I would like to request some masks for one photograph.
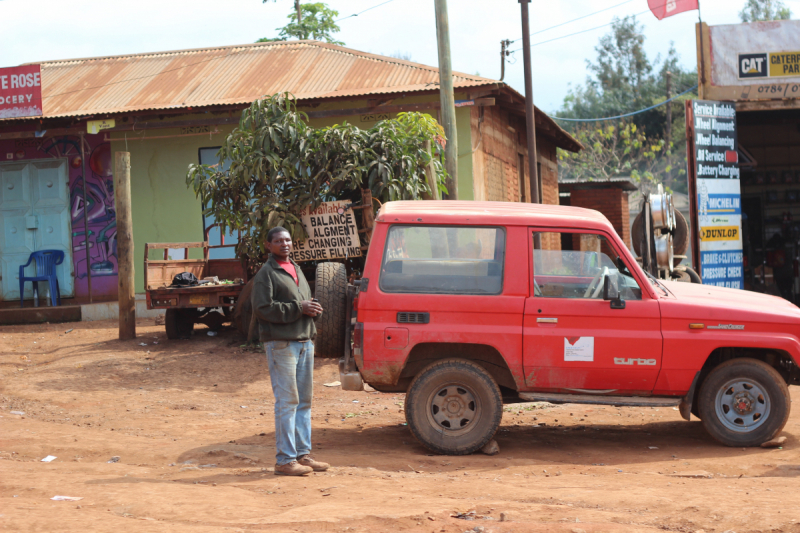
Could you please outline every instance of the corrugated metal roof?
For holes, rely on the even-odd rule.
[[[288,41],[142,54],[41,62],[44,118],[50,118],[232,104],[248,104],[263,95],[289,91],[300,99],[317,99],[432,90],[438,88],[438,68],[398,59],[371,54],[316,41]],[[475,87],[502,83],[491,79],[459,73],[454,73],[455,88]]]
[[[562,192],[569,192],[573,190],[602,189],[620,189],[626,191],[634,191],[638,190],[638,186],[629,178],[621,177],[614,177],[606,179],[591,179],[565,180],[559,181],[559,190]]]

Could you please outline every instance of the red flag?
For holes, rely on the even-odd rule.
[[[648,0],[648,5],[653,14],[659,20],[687,11],[699,9],[699,0]]]

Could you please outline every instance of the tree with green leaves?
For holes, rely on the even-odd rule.
[[[641,24],[633,17],[613,20],[611,32],[601,38],[596,49],[596,59],[587,61],[588,76],[585,83],[569,91],[557,116],[576,119],[590,119],[621,115],[662,103],[667,99],[666,80],[668,71],[672,76],[672,95],[677,94],[697,84],[696,72],[681,67],[676,50],[671,45],[665,57],[648,58],[644,49],[645,37]],[[685,161],[685,143],[666,141],[666,105],[623,119],[600,123],[561,122],[562,126],[579,139],[583,136],[587,146],[596,146],[598,141],[607,150],[621,150],[606,159],[597,157],[587,149],[578,154],[559,153],[560,179],[575,179],[580,175],[594,180],[612,176],[646,176],[649,171],[656,180],[663,180],[665,186],[682,192],[688,190],[681,162]],[[685,138],[685,121],[683,101],[697,96],[695,92],[690,92],[667,105],[672,105],[671,140]],[[642,157],[632,157],[623,137],[614,142],[614,137],[625,132],[631,126],[635,126],[635,137],[645,146],[660,146],[659,150],[633,150]],[[590,174],[584,165],[605,164],[609,165]],[[640,182],[646,186],[653,181],[648,178]],[[614,134],[609,138],[609,125]]]
[[[335,39],[333,35],[339,32],[341,28],[334,22],[339,15],[338,11],[332,9],[322,2],[299,4],[297,11],[293,10],[288,16],[289,23],[281,28],[276,28],[280,31],[278,38],[262,38],[255,42],[285,41],[291,39],[324,41],[332,44],[343,45],[345,43]],[[263,0],[264,4],[269,0]]]
[[[787,20],[791,18],[791,10],[787,7],[779,0],[746,0],[745,4],[739,15],[741,21],[745,23],[758,21]]]
[[[432,165],[436,187],[444,192],[445,171],[441,162],[430,148],[434,143],[444,143],[443,129],[431,116],[421,113],[400,113],[397,118],[381,121],[367,131],[346,123],[318,129],[309,127],[305,113],[297,110],[295,98],[287,94],[278,94],[256,101],[243,112],[238,126],[227,137],[218,153],[219,165],[190,165],[185,182],[208,207],[203,214],[214,217],[222,232],[242,232],[235,252],[254,270],[261,265],[266,255],[264,243],[268,231],[275,226],[284,226],[296,241],[307,237],[299,216],[306,207],[316,208],[324,201],[361,198],[360,188],[369,188],[373,196],[381,201],[421,199],[432,194],[427,173]],[[229,170],[222,171],[224,161],[229,162]]]
[[[644,134],[635,124],[620,121],[619,123],[600,123],[581,125],[573,131],[573,135],[585,146],[584,150],[574,153],[561,150],[558,155],[560,173],[576,180],[598,181],[620,176],[628,177],[637,184],[642,192],[646,193],[656,189],[673,170],[682,175],[686,171],[681,169],[672,169],[663,157],[667,149],[664,139],[648,140]]]

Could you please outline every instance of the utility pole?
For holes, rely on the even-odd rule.
[[[447,187],[449,200],[458,200],[458,150],[454,93],[450,49],[449,26],[446,0],[435,0],[435,7],[440,80],[440,99],[442,124],[446,135],[445,156],[445,166],[448,176]]]
[[[519,0],[521,7],[522,30],[523,36],[523,54],[525,85],[525,100],[527,135],[528,161],[531,196],[532,203],[541,203],[538,184],[537,161],[536,135],[532,83],[531,54],[529,20],[528,5],[531,0]]]
[[[671,151],[671,136],[672,114],[672,105],[669,101],[666,108],[666,129],[665,133],[667,150]],[[668,71],[666,73],[666,96],[668,101],[672,97],[672,73]]]
[[[295,6],[297,17],[297,22],[298,26],[300,26],[302,17],[301,14],[300,4],[300,0],[295,0]]]
[[[132,226],[130,174],[130,152],[116,152],[115,157],[114,185],[117,232],[118,286],[119,316],[119,336],[121,340],[134,339],[136,335],[135,313],[134,272],[134,258]]]
[[[499,81],[504,81],[505,66],[506,60],[505,58],[510,55],[510,51],[508,51],[508,47],[512,42],[508,39],[504,40],[501,40],[501,75]]]

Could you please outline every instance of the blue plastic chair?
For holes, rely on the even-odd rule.
[[[50,295],[53,306],[60,306],[60,298],[59,287],[56,272],[56,266],[63,262],[65,255],[63,251],[57,250],[39,250],[31,254],[27,263],[19,267],[19,278],[21,307],[23,307],[24,285],[27,280],[33,282],[33,289],[35,306],[39,307],[38,294],[38,281],[44,281],[49,282]],[[35,262],[36,270],[36,275],[32,277],[25,277],[24,273],[24,269],[30,265],[33,260]]]

